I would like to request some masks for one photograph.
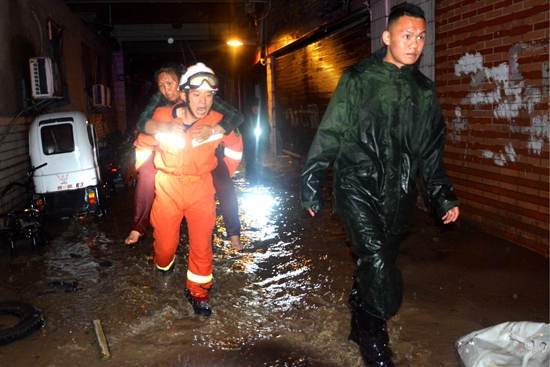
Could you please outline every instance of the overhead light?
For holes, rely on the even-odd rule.
[[[234,47],[238,47],[243,46],[243,42],[240,41],[236,39],[231,39],[231,40],[227,42],[227,44]]]

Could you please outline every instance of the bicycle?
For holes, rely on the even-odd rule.
[[[33,176],[35,171],[47,165],[47,163],[32,168],[27,172],[27,176],[23,183],[19,182],[10,182],[0,193],[1,198],[15,186],[24,187],[26,191],[28,207],[22,210],[14,211],[0,215],[0,232],[4,233],[6,239],[10,244],[12,254],[14,254],[18,246],[23,243],[30,243],[34,250],[41,245],[47,245],[53,240],[52,236],[48,233],[42,225],[42,216],[39,207],[39,203],[35,203],[33,192]]]

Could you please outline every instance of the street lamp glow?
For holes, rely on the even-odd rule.
[[[239,47],[243,45],[244,44],[240,41],[236,39],[231,39],[233,40],[228,41],[227,44],[234,47]]]

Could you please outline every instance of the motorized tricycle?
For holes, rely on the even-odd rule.
[[[89,123],[84,113],[76,111],[70,111],[42,115],[35,118],[30,127],[29,134],[29,152],[32,165],[36,167],[46,164],[34,172],[33,178],[35,189],[35,207],[39,209],[45,218],[81,217],[90,215],[103,216],[108,213],[111,203],[110,191],[106,182],[102,182],[99,165],[97,135],[93,124]]]

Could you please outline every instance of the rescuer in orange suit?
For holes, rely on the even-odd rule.
[[[211,309],[208,303],[208,292],[212,285],[212,234],[216,216],[215,195],[211,172],[217,165],[215,150],[221,142],[224,147],[225,161],[230,173],[234,173],[242,157],[242,138],[234,132],[228,135],[214,134],[206,140],[192,139],[190,131],[194,128],[201,126],[215,126],[224,116],[211,109],[215,94],[218,90],[218,81],[213,71],[201,63],[188,68],[187,72],[181,77],[179,87],[182,103],[169,107],[161,107],[156,110],[153,119],[159,121],[170,122],[176,119],[181,119],[181,125],[167,124],[167,130],[157,133],[154,137],[141,134],[136,141],[136,162],[138,166],[155,150],[154,164],[158,170],[155,180],[155,196],[151,213],[151,223],[154,229],[154,262],[157,268],[164,273],[173,270],[176,250],[179,243],[181,220],[186,217],[189,234],[189,259],[186,286],[186,295],[196,314],[210,317]]]

